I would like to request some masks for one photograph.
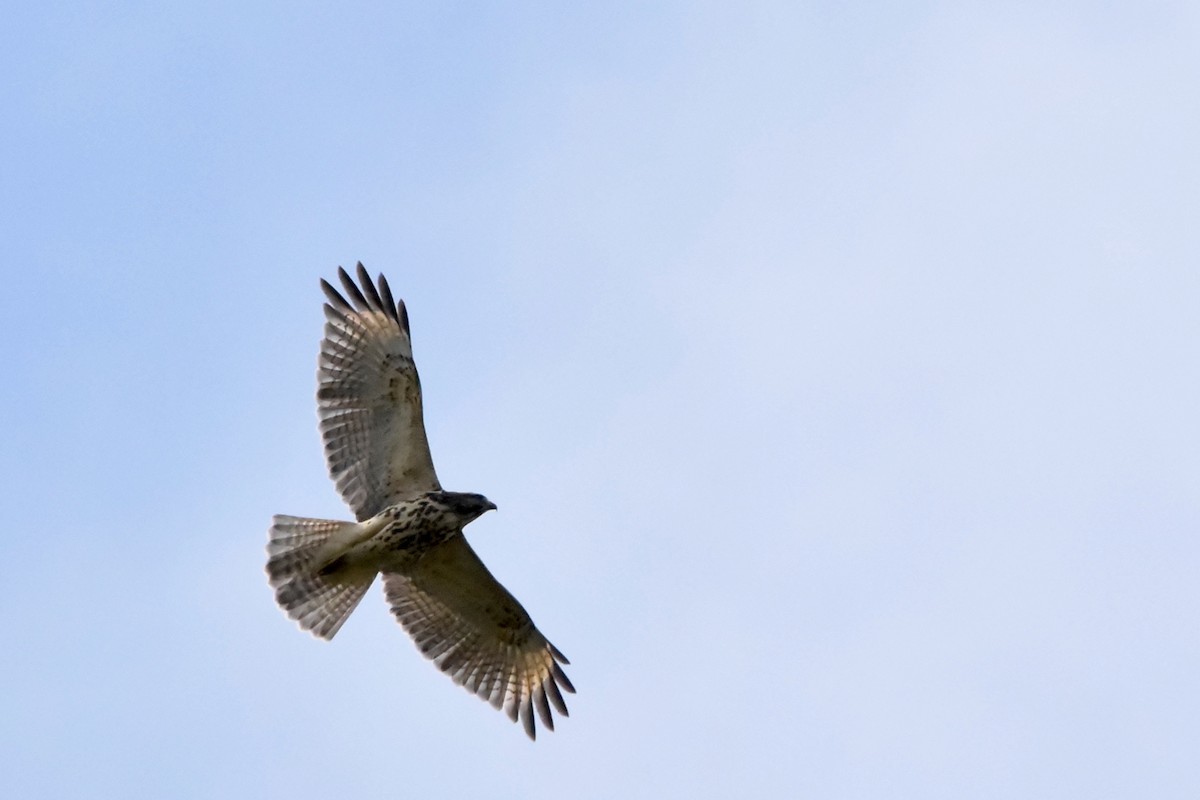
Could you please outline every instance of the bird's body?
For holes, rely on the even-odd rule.
[[[409,569],[429,550],[461,534],[464,526],[495,506],[480,495],[442,492],[432,492],[387,508],[381,513],[361,524],[362,538],[349,544],[320,568],[322,572],[329,573],[341,568],[371,568],[378,572],[402,571]]]
[[[359,521],[348,522],[277,515],[269,532],[267,574],[279,604],[301,627],[326,640],[334,636],[378,575],[383,574],[387,602],[422,652],[459,683],[522,722],[529,737],[535,738],[534,713],[552,730],[551,705],[563,716],[568,715],[560,690],[575,691],[560,666],[568,660],[541,635],[523,608],[485,568],[463,536],[463,527],[496,506],[480,494],[443,491],[434,472],[423,425],[420,385],[412,358],[407,314],[402,302],[396,304],[382,275],[377,290],[361,264],[357,265],[360,288],[343,269],[338,271],[350,302],[324,281],[327,321],[318,370],[318,405],[330,474]]]

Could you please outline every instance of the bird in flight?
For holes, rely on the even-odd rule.
[[[560,666],[570,663],[542,634],[519,602],[494,578],[464,538],[463,527],[496,506],[480,494],[443,491],[436,475],[424,427],[420,384],[412,353],[408,315],[403,301],[397,302],[382,274],[376,285],[360,262],[356,281],[339,266],[344,295],[323,279],[325,326],[319,357],[317,403],[325,454],[331,478],[357,519],[353,522],[275,515],[269,534],[266,571],[278,604],[300,627],[323,639],[332,639],[380,573],[389,607],[423,654],[459,684],[521,722],[529,738],[536,739],[535,713],[546,729],[555,729],[551,709],[569,715],[560,690],[576,691]]]

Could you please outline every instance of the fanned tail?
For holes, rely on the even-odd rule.
[[[336,561],[336,548],[327,546],[340,534],[351,534],[357,523],[275,515],[269,534],[266,570],[278,604],[303,629],[325,639],[332,639],[369,588],[376,573],[347,569],[330,569]]]

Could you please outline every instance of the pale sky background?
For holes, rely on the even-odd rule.
[[[209,3],[195,4],[50,2],[12,6],[0,31],[2,314],[6,352],[0,480],[4,493],[0,756],[5,794],[22,798],[490,797],[1197,798],[1200,783],[1200,13],[1194,3]],[[500,508],[468,529],[475,548],[573,662],[572,717],[537,741],[436,672],[394,623],[376,587],[331,645],[302,634],[275,606],[262,569],[270,515],[348,516],[326,475],[314,416],[315,362],[322,321],[319,280],[360,259],[408,301],[436,465],[447,488],[486,493]]]

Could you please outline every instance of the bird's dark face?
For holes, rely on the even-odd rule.
[[[496,509],[496,505],[482,495],[471,493],[442,492],[433,494],[433,498],[463,519],[464,525],[480,516],[487,511]]]

